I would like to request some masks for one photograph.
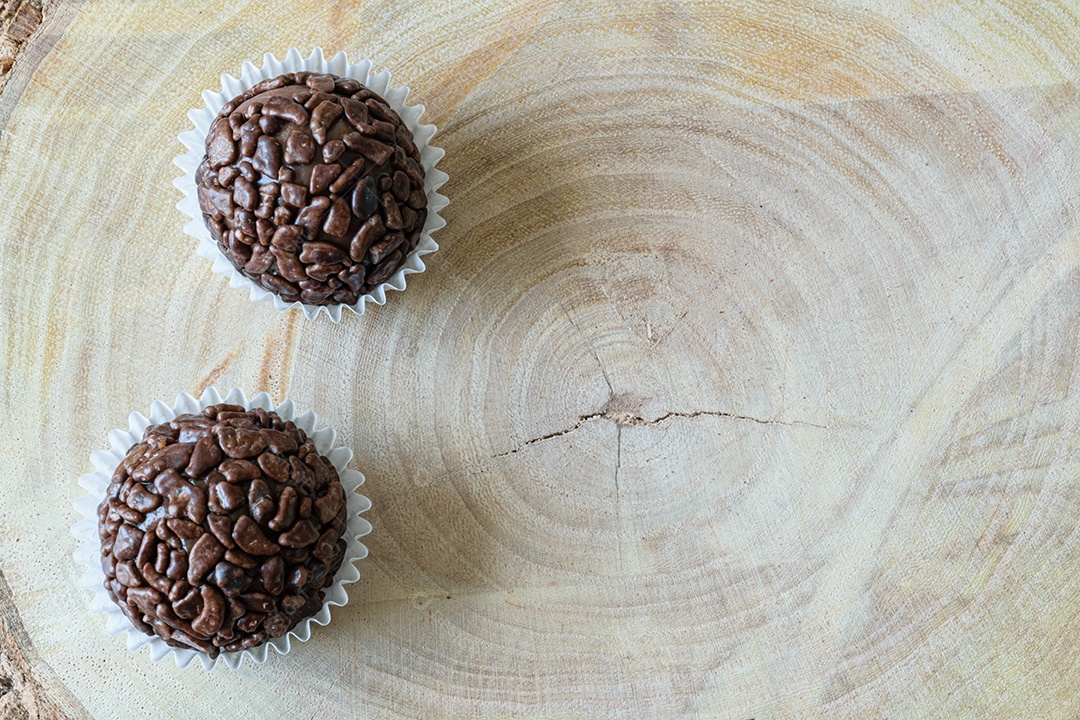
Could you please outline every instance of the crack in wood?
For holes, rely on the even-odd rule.
[[[494,455],[493,458],[502,457],[517,453],[530,446],[541,442],[568,434],[578,429],[587,422],[600,417],[604,417],[605,413],[600,412],[580,416],[577,422],[568,428],[554,432],[535,438],[528,440],[511,450]]]
[[[614,473],[614,488],[615,520],[616,526],[615,530],[619,562],[620,571],[624,570],[624,562],[622,542],[621,523],[620,497],[619,476],[621,465],[621,444],[622,424],[616,424],[617,439],[616,446],[616,461]]]
[[[616,396],[613,387],[604,365],[600,359],[598,354],[582,332],[564,304],[560,303],[560,306],[572,326],[586,344],[587,349],[596,362],[609,391],[608,403]]]
[[[800,420],[787,421],[781,420],[763,419],[726,412],[714,411],[696,411],[691,413],[675,412],[670,412],[651,421],[645,420],[636,416],[628,415],[626,421],[622,424],[633,425],[655,425],[671,418],[678,418],[691,419],[702,416],[721,417],[741,421],[747,421],[765,425],[774,425],[790,427],[807,427],[828,430],[836,429],[836,426],[818,424]]]
[[[700,410],[691,412],[672,411],[659,416],[651,420],[629,413],[604,411],[579,416],[578,420],[571,426],[545,435],[530,439],[507,451],[490,456],[495,459],[518,453],[530,446],[574,432],[590,421],[600,419],[612,421],[619,427],[628,426],[654,427],[672,419],[692,419],[700,417],[716,417],[729,419],[735,421],[745,421],[759,424],[789,427],[804,427],[827,430],[835,430],[838,426],[818,424],[800,420],[787,421],[781,420],[763,419],[728,412]]]

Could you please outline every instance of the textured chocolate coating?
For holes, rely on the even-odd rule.
[[[215,657],[223,650],[231,652],[252,648],[282,634],[319,610],[345,554],[346,495],[331,461],[320,455],[305,433],[273,412],[221,404],[208,407],[200,415],[182,415],[170,422],[149,427],[119,465],[98,511],[102,566],[109,595],[141,632],[159,635],[168,645],[197,649]]]
[[[383,98],[354,80],[301,72],[265,80],[225,105],[207,133],[205,157],[197,170],[198,198],[205,222],[222,252],[243,275],[285,300],[317,305],[350,304],[392,276],[418,243],[428,214],[423,167],[412,134]]]

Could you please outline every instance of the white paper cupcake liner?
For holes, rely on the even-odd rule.
[[[213,272],[229,277],[231,287],[247,290],[253,302],[270,301],[279,311],[299,307],[309,320],[324,312],[336,323],[340,321],[343,307],[359,315],[364,313],[366,303],[385,304],[387,290],[405,290],[407,275],[422,272],[426,269],[422,256],[435,252],[439,247],[430,234],[446,225],[439,213],[450,201],[437,191],[449,177],[435,166],[445,151],[430,144],[437,127],[420,123],[424,105],[405,105],[410,88],[403,86],[390,88],[390,73],[386,71],[371,75],[372,62],[368,59],[352,65],[343,51],[325,61],[321,48],[317,47],[305,59],[296,48],[291,48],[280,62],[272,53],[266,53],[260,69],[245,61],[239,79],[225,73],[221,77],[222,91],[203,90],[204,107],[191,110],[187,115],[196,128],[179,134],[179,141],[189,150],[173,161],[185,172],[172,183],[185,195],[176,207],[192,219],[184,226],[184,232],[198,241],[196,252],[211,261]],[[316,306],[298,302],[288,303],[244,277],[221,252],[206,226],[198,203],[195,173],[205,154],[206,134],[221,108],[229,101],[263,80],[298,71],[328,73],[357,80],[383,97],[400,116],[413,135],[421,156],[421,163],[425,171],[425,190],[427,197],[427,219],[417,246],[408,256],[403,266],[389,279],[351,305]]]
[[[90,459],[95,471],[80,477],[78,482],[88,493],[74,503],[74,508],[85,517],[70,530],[79,541],[73,555],[75,562],[86,567],[79,581],[80,587],[95,593],[89,607],[92,613],[107,613],[106,630],[110,636],[127,632],[127,646],[132,652],[149,645],[152,660],[159,661],[171,654],[179,668],[187,667],[197,657],[205,670],[211,670],[221,662],[235,670],[247,656],[256,664],[265,663],[270,648],[283,655],[289,652],[292,638],[304,643],[311,636],[311,624],[326,625],[330,622],[332,606],[345,606],[349,600],[344,585],[356,582],[361,575],[353,564],[367,556],[367,547],[358,539],[370,533],[372,526],[359,515],[372,507],[369,499],[356,491],[364,481],[362,473],[346,468],[354,453],[346,447],[333,447],[337,432],[331,428],[316,429],[317,417],[311,410],[297,416],[293,401],[287,399],[275,408],[269,395],[263,391],[249,400],[241,390],[234,388],[223,398],[215,388],[208,388],[198,400],[185,392],[178,395],[172,407],[158,401],[152,405],[149,418],[137,412],[130,413],[127,429],[116,428],[108,432],[110,450],[91,452]],[[100,542],[97,525],[97,508],[104,498],[113,473],[131,446],[139,441],[148,425],[167,422],[183,413],[198,413],[208,406],[222,402],[254,409],[274,410],[286,421],[291,420],[313,440],[319,452],[331,461],[338,473],[347,497],[347,516],[344,536],[347,542],[344,558],[331,586],[325,588],[325,602],[317,614],[303,620],[283,636],[251,649],[233,653],[222,652],[215,660],[203,652],[170,646],[157,636],[149,636],[137,629],[111,599],[104,586],[105,576],[100,565]]]

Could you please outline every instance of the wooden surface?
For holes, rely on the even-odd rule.
[[[41,0],[0,0],[0,90],[4,86],[25,44],[38,30],[42,22],[45,9]]]
[[[1080,322],[1080,5],[1054,2],[753,2],[525,1],[408,2],[168,3],[90,0],[56,8],[59,21],[29,40],[0,100],[1,283],[0,428],[0,708],[6,717],[315,717],[1077,718],[1080,714],[1080,387],[1075,386]],[[127,651],[88,611],[71,558],[76,478],[129,411],[213,383],[292,397],[340,429],[368,480],[371,555],[349,605],[291,656],[234,672],[183,671]],[[384,307],[336,326],[253,304],[211,272],[182,231],[171,161],[199,92],[263,51],[317,45],[376,60],[427,105],[450,178],[441,252]]]

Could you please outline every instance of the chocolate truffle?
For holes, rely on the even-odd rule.
[[[140,631],[158,636],[171,646],[197,649],[211,655],[248,649],[285,634],[290,628],[319,611],[345,553],[346,496],[336,471],[305,433],[273,412],[218,403],[195,415],[181,415],[170,422],[148,427],[117,468],[98,511],[101,558],[107,592]]]
[[[301,72],[262,81],[224,106],[207,133],[206,154],[196,173],[199,204],[211,235],[230,262],[245,276],[288,302],[299,301],[312,305],[351,304],[396,273],[419,241],[427,216],[423,166],[411,132],[383,98],[354,80]]]

